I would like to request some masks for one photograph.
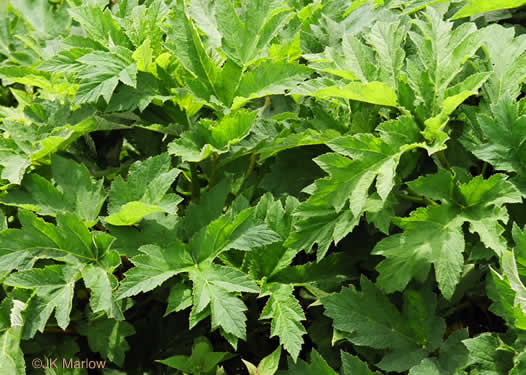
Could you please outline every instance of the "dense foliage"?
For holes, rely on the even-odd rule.
[[[0,374],[141,374],[362,375],[385,374],[436,375],[526,374],[526,121],[526,11],[522,0],[461,1],[411,0],[1,0],[0,5],[0,231]],[[105,369],[85,369],[97,363]]]

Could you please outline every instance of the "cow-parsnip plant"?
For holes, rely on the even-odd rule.
[[[358,375],[389,374],[430,375],[526,375],[526,105],[526,0],[99,0],[1,0],[0,13],[0,374],[27,374]]]

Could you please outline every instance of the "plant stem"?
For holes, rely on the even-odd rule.
[[[443,168],[447,169],[447,170],[451,171],[451,167],[446,157],[445,156],[444,151],[440,151],[435,154],[436,158],[437,161],[438,159],[438,164]]]
[[[198,176],[197,167],[196,163],[190,163],[191,178],[192,196],[192,200],[197,201],[199,201],[200,195],[200,184]]]
[[[481,176],[484,177],[485,177],[488,167],[488,163],[486,162],[484,162],[481,172]]]
[[[211,155],[212,163],[212,168],[210,176],[208,188],[211,189],[216,183],[216,173],[217,169],[218,161],[219,156],[215,153]]]
[[[402,199],[421,204],[426,205],[430,205],[437,206],[440,205],[436,202],[428,198],[415,195],[403,194],[398,193],[396,196]]]
[[[245,179],[249,177],[253,171],[254,168],[256,164],[256,154],[254,153],[252,154],[251,154],[249,166],[247,170],[246,176]]]

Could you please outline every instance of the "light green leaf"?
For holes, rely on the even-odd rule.
[[[482,374],[493,375],[504,375],[505,373],[500,369],[499,358],[499,347],[501,346],[502,342],[498,336],[492,333],[484,333],[477,336],[477,337],[463,340],[463,342],[469,351],[473,371],[477,371]]]
[[[76,60],[83,64],[79,68],[78,77],[80,80],[80,85],[75,97],[75,101],[77,104],[97,102],[101,95],[108,104],[119,82],[132,87],[137,87],[137,65],[133,59],[131,51],[123,47],[116,46],[110,49],[111,52],[95,51],[85,55]]]
[[[522,6],[526,4],[526,1],[522,0],[479,0],[475,1],[471,0],[466,0],[466,5],[462,8],[454,15],[452,19],[459,19],[464,17],[468,17],[482,13],[492,12],[497,10],[514,8]]]
[[[142,45],[146,40],[151,46],[154,57],[159,55],[161,51],[161,45],[163,38],[163,33],[161,28],[159,27],[164,21],[169,12],[169,10],[164,1],[160,0],[150,1],[147,7],[145,4],[133,7],[130,15],[122,19],[121,23],[125,33],[136,48]]]
[[[313,96],[320,97],[334,97],[360,101],[380,105],[396,107],[397,105],[397,96],[395,90],[384,83],[375,81],[367,83],[352,82],[342,87],[335,86],[322,88],[312,93]]]

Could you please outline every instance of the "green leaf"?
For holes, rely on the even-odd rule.
[[[78,76],[80,83],[78,91],[76,92],[75,101],[77,104],[88,103],[96,103],[101,95],[108,104],[119,82],[132,87],[137,87],[137,66],[132,57],[132,52],[124,47],[115,46],[110,48],[110,52],[96,51],[89,53],[77,59],[82,65],[79,67]]]
[[[239,16],[231,0],[221,0],[216,5],[216,20],[218,28],[223,37],[222,42],[222,48],[227,56],[240,66],[245,67],[251,64],[254,59],[264,50],[266,46],[290,18],[291,14],[289,8],[285,6],[281,1],[273,0],[269,1],[259,0],[248,2],[246,7]]]
[[[337,375],[337,372],[333,370],[314,348],[311,353],[311,363],[309,364],[300,359],[297,363],[289,363],[289,370],[281,374],[286,375]]]
[[[484,29],[485,34],[484,47],[486,53],[491,64],[492,73],[483,88],[483,92],[490,102],[496,104],[504,95],[508,95],[512,98],[516,98],[520,93],[520,85],[526,78],[526,37],[522,35],[515,36],[515,28],[506,28],[498,24],[492,24]]]
[[[162,0],[157,0],[149,2],[148,6],[143,5],[132,7],[130,15],[122,19],[121,24],[126,34],[135,47],[140,47],[147,39],[151,45],[154,56],[158,56],[161,50],[161,46],[163,38],[163,33],[159,26],[165,19],[169,12],[169,9]]]
[[[166,43],[165,45],[167,49],[173,52],[176,57],[187,71],[191,73],[196,79],[188,81],[193,92],[198,92],[203,99],[209,100],[212,94],[217,98],[223,97],[218,91],[216,87],[217,78],[219,74],[219,69],[214,63],[207,53],[197,32],[191,21],[187,18],[184,4],[181,2],[177,2],[176,9],[168,18],[168,26]]]
[[[305,80],[310,73],[310,69],[303,65],[292,63],[278,63],[267,61],[257,65],[253,70],[244,74],[239,84],[239,88],[236,92],[232,108],[235,109],[239,108],[249,101],[264,96],[294,93],[294,88]]]
[[[127,181],[124,181],[120,176],[116,178],[112,184],[109,198],[108,215],[106,222],[112,225],[132,225],[136,223],[146,216],[158,212],[175,213],[178,205],[183,199],[174,193],[167,193],[180,171],[177,169],[170,169],[170,158],[168,154],[162,154],[143,161],[135,162],[130,168]]]
[[[113,249],[120,254],[130,258],[138,254],[138,249],[142,246],[152,244],[162,247],[169,247],[172,242],[176,243],[180,241],[176,227],[179,221],[179,217],[175,216],[167,216],[162,213],[153,214],[143,220],[134,226],[113,226],[107,225],[109,231],[116,239],[112,246]]]
[[[449,298],[453,295],[455,286],[459,282],[464,263],[463,251],[465,246],[463,234],[461,228],[462,222],[457,219],[457,211],[446,206],[440,206],[427,209],[420,209],[413,212],[411,217],[406,219],[404,227],[405,231],[401,234],[392,235],[381,241],[375,246],[374,254],[387,257],[376,267],[380,274],[378,283],[387,293],[403,289],[413,277],[421,281],[425,280],[429,271],[429,264],[433,263],[438,284],[445,297]],[[402,254],[399,249],[405,249]]]
[[[10,5],[23,15],[25,21],[29,23],[33,29],[42,34],[42,36],[47,37],[54,36],[62,32],[65,32],[71,23],[71,19],[67,13],[67,6],[53,7],[47,0],[19,0],[17,1],[11,1]]]
[[[310,249],[314,243],[318,242],[318,261],[323,258],[330,244],[333,240],[337,243],[357,225],[366,205],[371,185],[376,181],[376,190],[382,201],[386,200],[395,184],[396,171],[400,158],[405,152],[418,148],[427,148],[419,134],[419,130],[413,119],[405,116],[398,120],[386,122],[378,127],[379,137],[369,134],[363,133],[352,136],[344,136],[328,142],[328,146],[336,152],[321,155],[314,160],[330,176],[316,181],[308,190],[311,195],[308,200],[300,205],[295,214],[301,218],[295,224],[296,229],[286,241],[285,246],[301,249],[305,247]]]
[[[327,143],[340,136],[340,133],[332,129],[321,131],[310,129],[305,129],[305,130],[297,133],[293,133],[281,136],[264,145],[260,148],[258,150],[260,157],[259,161],[261,162],[283,151],[303,146],[317,145]]]
[[[184,161],[197,162],[204,160],[214,152],[220,154],[228,152],[231,146],[238,143],[248,135],[254,125],[257,113],[243,110],[230,113],[217,122],[207,121],[203,120],[188,131],[182,134],[181,138],[175,140],[168,145],[168,149],[169,153],[181,157]]]
[[[47,223],[30,212],[21,210],[18,217],[22,225],[22,229],[8,229],[0,233],[0,269],[4,270],[23,269],[31,268],[34,261],[39,258],[52,258],[74,264],[85,263],[95,261],[103,255],[104,249],[98,249],[93,239],[93,235],[82,221],[75,214],[57,214],[57,226],[51,223]]]
[[[98,220],[98,215],[106,198],[102,180],[94,181],[86,167],[66,158],[53,154],[51,166],[52,175],[56,188],[50,181],[36,174],[31,174],[26,177],[20,189],[9,191],[0,197],[0,202],[6,205],[15,206],[34,211],[41,215],[55,216],[60,212],[71,212],[76,214],[90,226],[95,225]]]
[[[9,309],[8,321],[9,325],[6,328],[2,327],[0,335],[0,343],[1,347],[0,354],[0,371],[7,374],[26,374],[26,369],[24,355],[20,347],[20,343],[22,336],[22,329],[24,322],[23,310],[28,306],[21,301],[9,298],[5,298],[2,302],[2,310]]]
[[[108,270],[94,265],[87,265],[81,270],[82,276],[85,286],[91,290],[90,306],[95,313],[102,311],[106,312],[107,316],[116,320],[125,320],[120,306],[115,300],[114,291],[118,284],[117,280],[112,273],[115,268],[120,264],[120,260],[114,252],[111,257],[117,258]]]
[[[372,49],[362,42],[355,36],[347,34],[342,37],[342,43],[336,47],[327,46],[323,53],[315,54],[305,54],[304,57],[309,61],[312,68],[319,71],[325,72],[350,80],[358,80],[364,83],[376,80],[378,67],[374,63],[374,53]]]
[[[231,182],[229,178],[223,179],[211,189],[201,194],[199,202],[192,201],[186,209],[184,219],[181,224],[181,229],[187,238],[189,238],[201,229],[219,217],[222,213],[231,189]]]
[[[168,299],[168,305],[165,312],[164,317],[171,313],[180,311],[192,306],[192,291],[191,287],[184,283],[180,283],[170,289],[170,293]]]
[[[302,323],[306,318],[302,308],[293,293],[294,289],[292,285],[273,283],[266,283],[262,289],[259,297],[270,296],[261,314],[260,319],[272,319],[271,329],[271,333],[270,337],[278,336],[281,344],[284,348],[290,354],[294,361],[296,361],[300,352],[304,341],[302,336],[307,333]]]
[[[260,279],[264,277],[270,277],[289,266],[293,259],[297,255],[297,250],[287,248],[280,242],[276,242],[246,254],[245,261],[249,268],[251,273],[255,278]],[[256,217],[261,218],[269,228],[278,234],[282,240],[286,239],[291,232],[293,219],[292,214],[293,210],[297,207],[298,203],[294,198],[288,196],[284,208],[280,200],[274,200],[270,194],[266,194],[260,199],[255,212]]]
[[[407,184],[416,192],[432,199],[439,199],[443,201],[442,205],[416,209],[408,218],[401,219],[397,225],[404,229],[403,233],[390,236],[377,243],[373,253],[387,257],[376,268],[380,272],[378,283],[386,292],[401,291],[413,277],[422,282],[427,276],[430,263],[434,264],[436,277],[441,291],[446,298],[451,298],[463,270],[465,241],[462,226],[464,222],[470,222],[470,232],[478,233],[483,244],[500,254],[507,248],[502,235],[503,229],[498,221],[507,222],[508,218],[506,210],[501,204],[521,201],[520,194],[504,175],[497,174],[486,180],[479,176],[466,183],[457,186],[449,172],[442,170],[436,174],[423,177]],[[506,195],[501,195],[504,190]]]
[[[71,9],[69,11],[75,21],[79,22],[88,37],[106,47],[110,46],[113,44],[124,47],[130,47],[130,43],[126,35],[121,29],[118,23],[108,8],[104,11],[98,7],[83,6]]]
[[[250,375],[274,375],[278,369],[279,364],[281,355],[281,346],[278,346],[278,348],[270,354],[263,358],[260,362],[257,368],[249,362],[244,360],[243,361],[246,366],[248,370]]]
[[[477,115],[478,124],[482,136],[478,139],[470,139],[466,137],[464,143],[467,147],[476,157],[493,165],[495,169],[510,172],[515,172],[522,176],[526,175],[526,171],[524,167],[523,159],[526,154],[523,144],[525,139],[524,132],[526,128],[526,115],[521,115],[519,111],[519,105],[507,95],[503,95],[498,102],[491,104],[492,116],[482,113]]]
[[[329,255],[322,260],[318,262],[307,263],[300,265],[285,268],[269,277],[269,281],[290,284],[302,284],[312,282],[319,282],[346,278],[351,273],[354,261],[352,258],[341,253],[337,253]]]
[[[440,368],[438,364],[435,360],[426,358],[426,359],[422,360],[422,362],[416,366],[412,367],[410,371],[409,370],[409,375],[439,375],[446,374]]]
[[[247,309],[244,303],[238,298],[233,295],[234,292],[245,292],[258,293],[259,289],[255,283],[245,274],[233,268],[215,265],[212,265],[190,270],[189,276],[193,283],[193,297],[194,305],[192,313],[200,313],[210,304],[210,308],[212,321],[212,331],[220,327],[227,333],[242,339],[246,339],[246,317],[244,313]]]
[[[377,365],[381,369],[388,371],[404,371],[410,368],[426,356],[426,352],[432,352],[439,344],[446,325],[442,319],[435,316],[436,298],[431,292],[421,293],[413,291],[407,297],[403,315],[399,312],[386,296],[364,277],[361,277],[361,292],[356,291],[354,287],[344,288],[340,293],[320,298],[325,310],[325,314],[334,321],[334,328],[346,332],[346,338],[356,345],[365,346],[389,351]],[[420,331],[422,327],[428,327],[425,332]]]
[[[189,250],[195,262],[198,263],[210,262],[222,253],[232,249],[248,251],[277,242],[281,240],[280,236],[265,225],[260,223],[254,216],[254,208],[249,208],[237,213],[231,210],[212,222],[206,227],[197,232],[190,241],[189,246]]]
[[[194,343],[191,356],[178,355],[162,360],[157,361],[161,363],[178,370],[190,373],[202,374],[210,373],[221,362],[230,358],[230,354],[226,352],[214,352],[211,343],[204,337],[199,337],[194,340]]]
[[[466,98],[477,92],[489,75],[482,72],[471,75],[454,85],[456,79],[462,71],[465,63],[480,48],[485,34],[472,23],[463,23],[453,30],[453,23],[443,20],[443,14],[431,7],[427,7],[425,15],[426,20],[420,19],[414,21],[418,32],[409,32],[409,36],[416,47],[416,55],[407,59],[407,76],[409,85],[413,93],[414,102],[406,106],[414,106],[417,118],[426,124],[424,135],[428,141],[443,140],[448,136],[442,131],[447,123],[448,117],[458,105],[462,103]]]
[[[342,351],[341,356],[343,371],[343,375],[375,375],[369,368],[365,362],[361,361],[358,357],[354,356]]]
[[[125,354],[130,348],[126,338],[135,334],[136,332],[132,324],[125,321],[118,321],[110,319],[98,319],[77,326],[79,333],[87,337],[89,346],[92,351],[100,353],[103,358],[107,359],[120,366],[124,365]]]
[[[165,249],[155,245],[146,245],[139,248],[139,250],[142,254],[135,256],[131,260],[135,266],[126,273],[126,277],[120,284],[117,294],[117,299],[133,296],[142,292],[147,292],[157,287],[170,278],[182,272],[186,272],[192,264],[184,244],[174,242],[170,248]]]
[[[516,321],[514,322],[520,326],[526,317],[526,288],[522,282],[518,271],[514,253],[513,252],[505,251],[501,257],[501,264],[503,275],[499,275],[494,272],[492,274],[502,281],[505,280],[508,283],[504,284],[507,288],[502,292],[506,291],[500,297],[505,305],[497,305],[496,308],[500,307],[499,312],[505,312],[501,309],[506,309],[508,313],[513,309],[513,313],[511,317]],[[509,287],[513,291],[505,290]],[[511,302],[511,306],[505,306]],[[500,286],[504,286],[501,281]]]
[[[5,285],[15,286],[19,288],[34,289],[36,294],[30,301],[28,308],[26,310],[26,316],[27,322],[24,328],[28,330],[29,337],[33,337],[37,329],[43,333],[46,323],[54,310],[58,326],[63,329],[67,328],[70,322],[70,314],[72,309],[74,289],[74,285],[80,273],[76,267],[57,265],[53,265],[40,269],[34,269],[22,271],[12,274],[4,281]]]
[[[497,335],[490,333],[484,333],[474,338],[462,340],[469,351],[473,372],[478,371],[480,373],[491,375],[503,375],[508,373],[504,359],[499,352],[499,349],[502,344],[501,340]]]

